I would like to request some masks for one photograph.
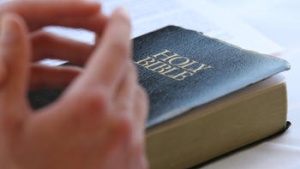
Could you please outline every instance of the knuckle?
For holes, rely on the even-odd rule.
[[[45,45],[43,44],[50,42],[48,41],[52,39],[52,34],[48,32],[42,31],[38,31],[36,32],[32,35],[32,40],[34,44],[39,45]]]
[[[129,112],[130,109],[128,100],[122,99],[123,100],[119,102],[121,103],[118,103],[117,108],[119,112],[120,110],[120,113],[125,113]]]
[[[144,152],[144,144],[142,140],[140,141],[136,141],[134,145],[133,146],[133,153],[137,155],[142,155]]]
[[[51,38],[51,33],[44,31],[37,31],[36,33],[35,31],[35,36],[36,36],[41,39],[43,40],[47,40],[47,39]]]
[[[70,106],[74,107],[72,110],[74,114],[72,120],[76,126],[83,130],[88,134],[95,133],[99,132],[99,127],[103,124],[102,122],[107,119],[109,112],[108,114],[109,104],[107,94],[103,90],[97,91],[89,89],[85,89],[87,90],[81,90],[81,91],[77,93],[73,93],[72,96],[76,98],[75,101],[71,102]]]
[[[108,94],[107,93],[105,90],[99,90],[97,91],[86,91],[81,98],[80,97],[79,104],[81,101],[84,105],[86,112],[86,114],[92,117],[94,117],[100,114],[106,114],[104,113],[108,112],[109,106]]]
[[[124,139],[129,140],[133,137],[133,122],[128,116],[120,115],[121,116],[117,116],[116,119],[117,123],[116,124],[116,128],[118,128],[120,132]]]
[[[0,121],[4,127],[2,127],[10,132],[13,131],[13,132],[17,132],[21,130],[22,129],[24,124],[23,122],[24,118],[22,117],[14,116],[10,115],[8,115],[2,120],[0,120]]]
[[[116,56],[117,56],[121,59],[124,60],[128,58],[129,58],[130,53],[130,49],[129,48],[124,42],[120,40],[114,39],[113,41],[112,39],[111,47],[113,50]]]

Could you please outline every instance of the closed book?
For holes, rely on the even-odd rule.
[[[202,33],[174,26],[169,26],[134,39],[133,60],[138,67],[140,84],[146,89],[150,99],[150,110],[147,122],[146,148],[151,168],[159,169],[174,168],[187,168],[202,163],[239,148],[275,134],[286,128],[287,106],[286,88],[284,78],[277,74],[289,68],[289,64],[284,60],[274,57],[246,50],[219,40],[205,36]],[[31,92],[29,96],[34,107],[43,106],[53,100],[59,95],[60,91],[51,91],[42,90]]]

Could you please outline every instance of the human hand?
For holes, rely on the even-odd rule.
[[[15,13],[21,16],[25,21],[29,30],[29,37],[31,42],[32,54],[31,60],[33,61],[30,66],[32,70],[31,73],[32,78],[30,78],[31,88],[62,88],[68,85],[81,70],[70,67],[48,67],[44,65],[37,64],[34,62],[46,58],[50,58],[66,60],[79,65],[83,65],[90,55],[93,50],[94,45],[87,44],[69,39],[60,37],[45,31],[41,28],[45,26],[63,26],[75,28],[82,28],[101,34],[103,28],[107,21],[107,17],[100,13],[100,5],[92,2],[89,3],[84,1],[38,1],[29,0],[25,1],[12,1],[8,3],[1,4],[0,11],[0,15],[7,13]]]
[[[144,141],[144,124],[148,105],[146,95],[137,82],[137,73],[130,59],[130,26],[128,18],[121,10],[114,12],[108,20],[96,16],[98,7],[95,13],[85,18],[93,17],[100,22],[101,28],[92,24],[81,25],[75,20],[67,25],[47,18],[54,13],[42,17],[30,16],[18,11],[12,11],[18,14],[2,14],[0,29],[0,149],[0,168],[13,169],[42,169],[53,168],[57,169],[64,168],[80,169],[119,168],[147,168],[143,147]],[[102,33],[99,44],[94,48],[88,45],[47,34],[41,33],[39,28],[50,24],[84,28]],[[47,107],[34,111],[29,106],[26,98],[29,86],[40,87],[59,87],[68,84],[75,76],[76,78],[57,101]],[[78,70],[76,75],[76,70],[69,68],[49,68],[38,65],[32,66],[31,60],[35,61],[44,56],[45,50],[49,57],[60,58],[83,64],[88,59],[84,70]],[[61,15],[65,15],[71,18],[73,14],[67,13],[60,3],[54,3],[53,9],[60,9]],[[78,49],[83,49],[82,53],[74,53],[76,57],[72,57],[72,51],[64,49]],[[55,52],[49,51],[44,47],[51,44]],[[53,83],[43,77],[54,78]],[[82,10],[88,6],[80,4]],[[43,42],[47,45],[42,45],[34,41]],[[61,46],[53,44],[60,41]],[[31,32],[26,31],[26,25]],[[73,1],[72,3],[85,3]],[[62,73],[65,78],[60,77]],[[60,78],[56,78],[57,74]]]

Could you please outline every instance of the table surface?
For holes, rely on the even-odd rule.
[[[300,1],[294,0],[245,0],[247,1],[231,0],[226,1],[220,0],[210,0],[213,2],[224,8],[229,10],[237,15],[242,19],[272,40],[284,47],[285,49],[279,56],[289,61],[292,69],[284,74],[286,78],[288,94],[288,120],[292,122],[292,125],[289,130],[280,136],[244,150],[229,155],[206,165],[201,168],[208,169],[214,169],[218,168],[227,169],[258,169],[262,168],[283,169],[300,169],[300,106],[299,102],[300,98],[300,90],[299,86],[300,82],[300,12]]]

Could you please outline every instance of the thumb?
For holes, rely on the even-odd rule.
[[[0,26],[0,67],[1,65],[0,74],[0,108],[11,106],[18,108],[20,105],[20,103],[25,103],[26,96],[29,78],[29,73],[30,53],[31,55],[30,47],[30,43],[25,24],[22,19],[18,16],[14,14],[5,14],[1,17]]]

